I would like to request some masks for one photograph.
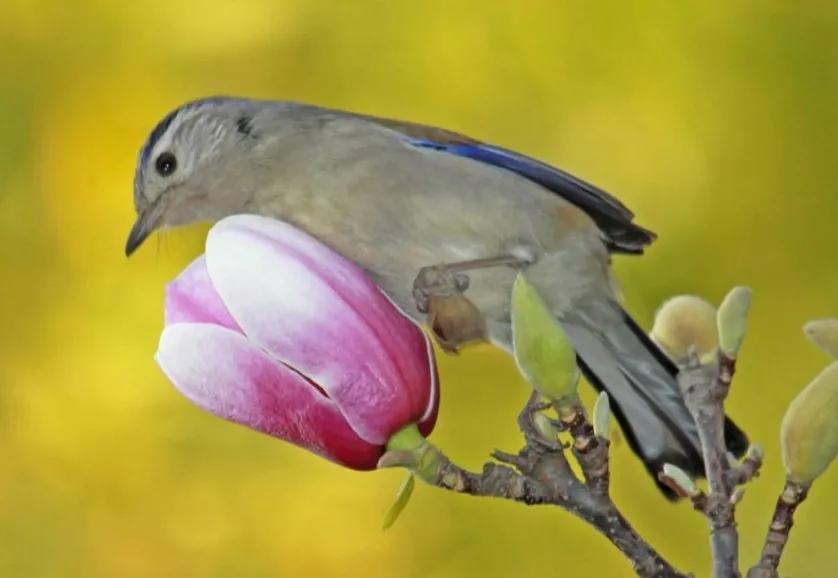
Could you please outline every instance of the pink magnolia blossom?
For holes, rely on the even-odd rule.
[[[259,216],[239,215],[220,220],[208,234],[205,255],[197,259],[167,287],[165,322],[156,360],[177,389],[198,406],[223,418],[288,441],[353,469],[373,469],[392,434],[415,422],[426,436],[435,424],[438,402],[438,388],[433,353],[427,338],[413,322],[403,315],[359,267],[299,230],[281,222]]]

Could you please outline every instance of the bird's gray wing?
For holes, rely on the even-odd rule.
[[[597,224],[604,235],[607,245],[612,252],[639,254],[656,238],[654,233],[633,223],[634,214],[616,198],[601,189],[557,168],[527,156],[479,141],[452,131],[418,124],[366,116],[360,117],[398,132],[413,146],[427,148],[470,159],[514,172],[554,192],[585,211]]]

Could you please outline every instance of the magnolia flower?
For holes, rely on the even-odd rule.
[[[373,469],[391,437],[401,429],[416,424],[424,436],[434,427],[438,404],[438,387],[432,348],[422,331],[398,310],[360,268],[306,234],[282,222],[257,216],[239,215],[220,220],[208,234],[205,255],[197,259],[166,288],[165,326],[155,359],[178,390],[198,406],[218,416],[293,443],[352,469]]]

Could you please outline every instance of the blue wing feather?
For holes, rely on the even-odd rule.
[[[413,146],[430,149],[470,159],[514,172],[558,194],[587,212],[604,233],[610,248],[617,252],[642,253],[644,247],[656,239],[653,233],[633,223],[633,213],[618,200],[604,191],[561,170],[529,157],[498,147],[470,140],[458,141],[453,139],[435,140],[423,138],[411,138],[407,141]]]

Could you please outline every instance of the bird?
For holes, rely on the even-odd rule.
[[[139,151],[133,189],[137,218],[124,249],[129,257],[153,231],[200,222],[214,222],[233,214],[256,214],[278,219],[300,228],[359,265],[405,313],[419,322],[425,320],[424,288],[415,286],[422,271],[468,272],[466,296],[483,318],[487,340],[512,354],[510,299],[513,284],[520,270],[535,287],[575,348],[580,369],[595,389],[608,391],[613,411],[630,446],[655,480],[664,463],[672,463],[696,478],[704,475],[704,464],[696,425],[685,405],[677,383],[678,370],[622,307],[610,266],[612,254],[642,254],[657,236],[634,222],[634,214],[613,195],[562,170],[525,155],[445,129],[301,103],[220,96],[189,101],[167,114],[153,129]],[[740,457],[749,445],[745,433],[726,416],[725,433],[728,451]],[[657,482],[668,498],[672,490]]]

